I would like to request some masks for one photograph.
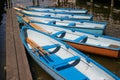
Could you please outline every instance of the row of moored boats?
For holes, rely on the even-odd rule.
[[[38,63],[40,67],[41,67],[53,77],[54,79],[59,80],[120,80],[120,78],[90,58],[81,52],[85,52],[93,54],[105,56],[109,57],[118,58],[120,57],[120,39],[118,38],[114,38],[109,36],[103,35],[106,28],[107,24],[106,22],[99,22],[93,21],[93,15],[87,13],[88,11],[86,10],[62,8],[45,8],[29,6],[24,8],[20,7],[15,7],[17,18],[20,25],[20,36],[23,43],[25,47],[34,60]]]

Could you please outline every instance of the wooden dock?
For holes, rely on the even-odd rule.
[[[7,9],[7,14],[6,19],[7,17],[6,26],[6,68],[5,66],[6,72],[6,80],[32,80],[32,78],[28,62],[24,47],[21,41],[19,34],[19,27],[16,17],[15,12],[12,8],[8,8],[10,9]]]

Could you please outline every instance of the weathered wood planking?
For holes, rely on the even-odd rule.
[[[12,27],[12,20],[11,22],[12,18],[11,16],[12,16],[10,11],[12,10],[10,9],[8,9],[7,12],[7,17],[6,32],[6,80],[13,80],[11,79],[15,80],[19,80],[18,72],[16,58],[15,49],[13,36]]]
[[[12,9],[7,9],[7,17],[6,32],[6,80],[32,80],[31,72],[30,71],[29,66],[26,55],[24,47],[19,36],[19,28],[17,20],[15,15],[15,11]]]

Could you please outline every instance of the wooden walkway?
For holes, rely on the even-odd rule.
[[[6,72],[6,80],[32,80],[32,78],[28,62],[26,55],[25,50],[20,38],[19,33],[19,27],[16,17],[15,12],[12,8],[8,8],[10,9],[7,9],[7,15],[6,19],[7,17],[6,26],[6,68],[5,66]]]

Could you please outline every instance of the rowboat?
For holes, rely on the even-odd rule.
[[[118,38],[111,37],[109,36],[101,35],[97,35],[81,31],[77,30],[70,29],[61,27],[57,27],[52,25],[42,23],[38,22],[40,23],[37,23],[33,22],[35,23],[30,22],[29,18],[22,18],[22,19],[25,24],[30,26],[36,29],[44,32],[57,37],[58,38],[64,41],[75,48],[84,52],[86,52],[99,55],[111,57],[115,58],[119,58],[120,56],[120,39]]]
[[[46,11],[51,12],[55,13],[53,12],[64,14],[71,14],[69,13],[74,14],[87,14],[88,10],[84,9],[79,9],[65,8],[61,8],[49,7],[50,8],[45,7],[31,6],[26,6],[28,7],[21,5],[17,5],[17,7],[29,10],[40,11]]]
[[[66,14],[71,14],[69,13],[74,14],[87,14],[88,10],[82,9],[78,9],[64,8],[44,8],[40,7],[28,6],[29,7],[25,7],[29,10],[37,11],[42,12],[40,11],[45,11],[53,13],[57,13]]]
[[[20,33],[21,39],[25,47],[30,55],[37,63],[40,67],[41,67],[56,80],[120,80],[118,77],[96,62],[83,54],[82,52],[78,51],[72,47],[66,44],[53,36],[51,36],[47,34],[41,32],[34,29],[29,28],[25,28],[25,25],[24,28],[21,29]]]
[[[29,17],[31,20],[31,22],[42,22],[50,25],[63,27],[64,28],[68,28],[75,29],[88,32],[90,33],[99,34],[104,34],[104,32],[106,28],[107,24],[105,22],[101,22],[89,21],[78,21],[80,22],[68,20],[63,20],[52,18],[40,17],[28,16],[21,13],[17,13],[17,17],[19,18],[19,16],[24,17]]]
[[[56,13],[44,12],[32,11],[21,8],[19,8],[15,7],[14,9],[19,12],[24,13],[22,14],[26,14],[30,16],[43,17],[48,17],[59,18],[69,20],[69,19],[74,20],[85,20],[89,21],[93,20],[93,15],[87,14],[64,14]]]
[[[28,6],[27,9],[37,11],[46,11],[53,12],[64,13],[69,14],[67,13],[76,14],[85,14],[89,11],[88,10],[82,9],[78,9],[64,8],[44,8],[40,7]]]

